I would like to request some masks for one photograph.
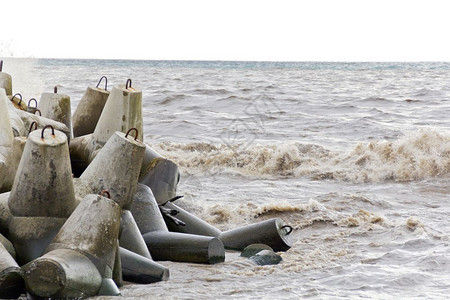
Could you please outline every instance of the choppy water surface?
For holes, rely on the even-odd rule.
[[[143,90],[145,141],[162,154],[179,165],[183,173],[178,192],[186,196],[178,204],[221,229],[228,229],[274,217],[280,217],[295,228],[293,233],[294,247],[282,254],[283,260],[279,265],[259,267],[251,265],[236,253],[228,252],[225,264],[209,265],[163,262],[170,270],[170,281],[147,285],[126,285],[121,289],[125,298],[165,297],[184,299],[217,298],[272,298],[295,299],[299,297],[326,298],[447,298],[450,291],[449,215],[450,211],[450,63],[279,63],[58,60],[5,60],[4,71],[13,75],[14,92],[22,92],[26,100],[58,85],[60,93],[69,94],[74,109],[87,86],[95,86],[102,75],[107,75],[109,84],[123,84],[130,77],[134,87]]]

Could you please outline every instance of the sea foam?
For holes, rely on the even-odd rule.
[[[363,182],[383,182],[387,181],[402,182],[421,180],[429,178],[450,176],[450,135],[433,129],[421,129],[402,136],[393,141],[379,140],[368,143],[359,143],[351,151],[330,150],[318,145],[293,142],[281,142],[274,144],[228,145],[224,144],[214,145],[206,143],[183,143],[165,142],[153,145],[157,151],[178,164],[186,174],[237,173],[241,175],[259,178],[276,177],[309,177],[316,180],[338,180],[358,183]]]

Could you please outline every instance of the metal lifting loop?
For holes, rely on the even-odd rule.
[[[43,127],[41,134],[41,138],[44,139],[44,132],[46,128],[51,128],[52,130],[52,135],[55,136],[54,129],[52,125],[47,125]]]
[[[42,116],[42,114],[40,110],[38,109],[36,109],[34,113],[35,115],[37,111],[38,113],[39,111],[39,115]]]
[[[38,104],[36,99],[35,98],[31,98],[28,102],[27,106],[30,107],[30,102],[33,101],[34,101],[36,105],[35,105],[34,109],[35,107],[36,109]]]
[[[33,130],[37,130],[38,129],[37,124],[37,122],[35,121],[33,121],[30,126],[27,137],[32,131],[33,126],[33,124],[35,129]]]
[[[125,88],[127,89],[131,87],[132,85],[132,80],[130,79],[129,78],[126,82]]]
[[[18,105],[19,107],[22,101],[22,95],[19,93],[17,93],[13,95],[11,99],[12,103],[14,99],[17,95],[19,99],[20,99]]]
[[[125,136],[125,138],[127,138],[129,133],[133,130],[135,131],[135,140],[137,140],[138,134],[138,130],[136,128],[132,128],[128,130]]]
[[[287,228],[289,230],[286,230],[286,235],[289,235],[293,230],[293,228],[289,225],[285,225],[280,228],[283,229]]]
[[[105,190],[102,190],[99,194],[100,196],[104,196],[104,194],[106,194],[108,199],[112,199],[111,198],[109,191]]]
[[[106,92],[107,90],[107,77],[106,76],[102,76],[99,81],[97,85],[96,84],[97,89],[100,84],[103,78],[105,79],[105,88],[104,88]]]
[[[58,90],[58,87],[56,86],[54,86],[54,93],[56,94]]]

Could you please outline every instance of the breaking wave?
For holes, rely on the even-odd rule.
[[[179,165],[184,173],[191,174],[201,174],[230,172],[246,176],[267,177],[273,176],[284,177],[299,177],[308,176],[316,180],[324,180],[328,179],[355,182],[378,182],[391,181],[402,182],[420,180],[428,178],[449,176],[450,172],[450,136],[431,129],[423,129],[405,135],[393,141],[376,141],[368,143],[359,143],[352,151],[333,151],[317,145],[294,142],[281,142],[276,144],[228,145],[224,144],[214,145],[206,143],[192,143],[184,144],[168,142],[152,145],[159,152]]]

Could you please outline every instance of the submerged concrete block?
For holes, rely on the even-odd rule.
[[[254,255],[263,250],[269,250],[273,251],[273,250],[270,246],[263,244],[253,244],[246,246],[242,251],[240,256],[248,258]]]
[[[269,220],[264,221],[227,231],[220,234],[219,238],[223,242],[225,247],[229,249],[242,250],[247,246],[251,244],[265,244],[271,247],[275,251],[286,251],[291,248],[292,242],[289,235],[292,231],[292,227],[285,225],[281,219],[277,218],[274,218]]]
[[[272,250],[262,250],[249,258],[249,260],[250,260],[257,265],[263,266],[266,265],[275,265],[281,262],[282,260],[281,256],[276,253]]]

